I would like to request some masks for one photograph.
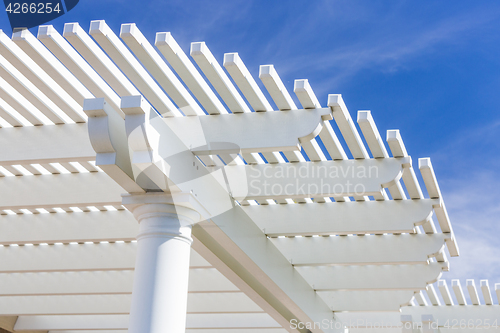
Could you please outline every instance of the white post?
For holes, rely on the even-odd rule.
[[[123,196],[123,203],[134,215],[140,224],[139,233],[137,237],[137,253],[129,325],[129,333],[185,333],[187,300],[191,236],[191,225],[198,221],[200,215],[193,209],[174,205],[169,194],[146,194]]]

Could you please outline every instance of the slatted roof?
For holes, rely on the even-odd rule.
[[[488,280],[480,280],[478,287],[474,280],[466,280],[465,286],[458,280],[452,280],[451,286],[444,280],[440,280],[435,284],[429,284],[424,291],[419,292],[409,306],[403,307],[401,313],[387,312],[341,313],[337,314],[339,320],[345,323],[351,323],[352,327],[349,332],[361,333],[376,332],[411,332],[413,328],[418,328],[422,332],[479,332],[483,331],[498,332],[500,321],[498,299],[500,299],[500,284],[495,284],[493,294]]]
[[[398,311],[449,269],[446,252],[455,257],[459,251],[430,159],[418,158],[418,170],[414,167],[398,130],[389,130],[384,143],[370,111],[358,111],[356,125],[340,95],[329,95],[326,105],[320,103],[307,80],[295,80],[293,92],[301,104],[298,108],[273,65],[260,66],[258,85],[237,53],[226,53],[221,67],[205,43],[191,43],[190,59],[169,33],[157,33],[154,47],[134,24],[123,24],[119,36],[101,20],[91,22],[89,35],[76,23],[66,23],[62,35],[51,26],[40,26],[37,38],[27,30],[17,32],[10,38],[0,31],[0,177],[0,259],[0,315],[18,319],[13,329],[24,330],[126,329],[135,257],[137,222],[122,204],[122,193],[144,191],[136,182],[123,182],[96,161],[96,153],[87,128],[88,115],[96,110],[83,110],[85,99],[103,98],[114,116],[125,119],[129,113],[122,103],[127,97],[140,95],[169,124],[178,130],[176,134],[187,147],[193,138],[190,131],[193,121],[200,122],[212,137],[240,121],[240,152],[203,148],[191,149],[206,170],[225,168],[241,223],[233,227],[224,216],[195,226],[188,307],[188,331],[209,333],[215,330],[278,333],[289,329],[289,319],[312,320],[344,311]],[[366,179],[367,192],[320,190],[282,194],[245,192],[248,188],[239,175],[264,167],[290,172],[301,167],[350,168],[376,166],[381,173]],[[263,132],[245,141],[244,126]],[[312,121],[320,122],[313,132],[300,133]],[[274,131],[281,140],[279,144],[266,140]],[[424,195],[416,173],[420,172],[428,197]],[[323,176],[307,179],[309,183],[319,182]],[[272,125],[280,122],[288,122],[290,127]]]

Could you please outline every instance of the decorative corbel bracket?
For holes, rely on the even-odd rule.
[[[91,144],[96,153],[96,164],[129,193],[142,193],[145,191],[134,181],[130,158],[129,148],[126,141],[125,124],[122,114],[117,113],[103,98],[95,98],[84,100],[83,111],[88,115],[88,127]]]

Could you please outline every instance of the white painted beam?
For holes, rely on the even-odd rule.
[[[297,109],[297,108],[290,95],[279,76],[274,67],[274,65],[261,65],[259,71],[259,77],[263,83],[279,110],[293,110]]]
[[[430,198],[441,198],[442,196],[433,168],[430,158],[419,158],[419,168],[421,172],[428,194]]]
[[[228,112],[208,85],[207,83],[172,36],[170,32],[157,32],[155,40],[155,45],[185,84],[209,114],[227,114]]]
[[[14,327],[16,331],[29,330],[54,330],[58,331],[65,330],[101,330],[110,329],[115,330],[119,329],[126,330],[128,327],[128,315],[53,315],[49,316],[23,316],[19,317]],[[227,328],[234,328],[238,329],[247,328],[280,328],[281,326],[267,314],[260,313],[232,314],[229,313],[225,314],[187,314],[187,328],[191,329],[216,328],[222,329]]]
[[[67,23],[64,25],[63,36],[93,68],[102,78],[105,78],[107,85],[108,83],[118,95],[122,96],[137,95],[139,92],[130,81],[104,52],[90,36],[83,30],[78,23]]]
[[[87,271],[32,272],[14,273],[4,273],[0,274],[0,296],[25,296],[48,295],[82,295],[131,294],[132,289],[134,270]]]
[[[0,165],[27,164],[58,162],[67,162],[90,161],[95,160],[95,153],[90,143],[87,127],[87,124],[66,124],[59,126],[38,126],[18,128],[3,128],[0,132],[0,146],[2,146],[2,154],[0,154]],[[15,146],[12,142],[16,142]]]
[[[415,294],[414,296],[419,306],[428,306],[427,300],[425,298],[422,292],[423,291],[420,291],[416,293]]]
[[[38,65],[18,46],[6,35],[0,31],[0,53],[18,70],[44,94],[54,103],[69,116],[77,122],[85,122],[85,117],[82,112],[81,107],[73,98]]]
[[[333,311],[398,311],[400,307],[408,304],[413,296],[414,291],[410,290],[400,290],[396,291],[325,291],[318,292],[318,295],[330,306]]]
[[[377,235],[353,236],[307,237],[281,238],[270,238],[272,242],[293,265],[358,265],[409,264],[426,263],[429,257],[435,256],[444,246],[444,242],[447,237],[443,234],[405,234],[403,235]]]
[[[385,158],[389,157],[386,148],[371,114],[371,111],[358,111],[357,122],[360,127],[365,139],[372,154],[373,158]]]
[[[42,114],[20,93],[10,84],[5,80],[0,76],[0,92],[3,99],[6,104],[11,108],[3,107],[3,114],[7,113],[25,126],[35,125],[33,126],[44,125],[44,118]],[[18,117],[21,116],[22,118]]]
[[[18,315],[67,315],[90,314],[128,314],[130,310],[131,295],[83,295],[57,296],[49,295],[47,296],[0,296],[0,312],[3,314]]]
[[[26,296],[0,296],[0,312],[3,315],[15,315],[19,316],[28,315],[57,315],[96,314],[102,315],[107,314],[128,314],[130,310],[132,295],[128,294],[123,295],[118,294],[114,295],[48,295]],[[242,292],[218,293],[192,293],[188,294],[187,309],[187,313],[222,313],[226,312],[237,313],[254,313],[264,312]]]
[[[222,274],[234,284],[234,286],[243,292],[268,314],[280,324],[285,327],[289,326],[290,318],[285,317],[282,313],[279,312],[279,308],[273,306],[273,304],[259,294],[259,288],[251,287],[251,285],[241,277],[222,260],[225,258],[220,258],[195,237],[192,248],[205,258],[214,268],[218,273]],[[197,280],[195,281],[190,280],[190,286],[197,286]],[[207,279],[199,281],[203,284]],[[228,285],[223,287],[229,290]],[[218,284],[213,283],[215,288]],[[191,273],[189,277],[193,276]],[[269,294],[265,294],[264,295],[269,296]],[[218,281],[222,281],[220,278]],[[210,283],[212,280],[208,280]]]
[[[208,246],[211,251],[246,283],[254,290],[282,316],[288,321],[295,319],[305,322],[312,321],[318,321],[331,316],[331,311],[299,274],[293,274],[293,268],[286,260],[238,206],[230,211],[213,217],[213,223],[195,225],[192,233],[204,244]]]
[[[90,34],[108,55],[119,67],[139,90],[150,102],[157,111],[165,117],[179,116],[181,115],[177,108],[170,99],[147,72],[139,61],[133,55],[118,37],[114,33],[104,20],[91,21],[90,28]]]
[[[451,296],[446,280],[439,280],[438,283],[438,287],[439,289],[444,302],[447,305],[454,305],[454,302]]]
[[[283,153],[288,161],[288,162],[292,163],[294,162],[305,161],[305,160],[300,151],[283,151]],[[256,164],[264,164],[262,163],[253,163]]]
[[[454,279],[453,281],[452,279],[452,287],[456,298],[459,305],[467,305],[467,304],[461,285],[459,280],[458,279]]]
[[[262,155],[267,162],[268,163],[279,163],[279,161],[274,152],[262,152]]]
[[[90,91],[46,48],[28,29],[24,29],[13,34],[12,40],[34,61],[42,68],[51,69],[46,72],[51,78],[61,86],[63,86],[66,91],[79,105],[83,106],[83,100],[85,99],[94,97]]]
[[[491,325],[497,320],[498,324],[498,312],[500,308],[498,305],[491,306],[479,305],[481,306],[468,305],[464,306],[406,306],[402,308],[400,312],[339,312],[335,314],[341,322],[348,323],[358,323],[359,328],[366,328],[372,325],[376,322],[395,327],[401,327],[401,316],[412,316],[414,324],[420,324],[422,315],[432,315],[434,319],[440,325],[439,330],[446,333],[457,332],[464,332],[468,333],[485,331],[488,324],[490,327],[486,331],[498,333],[499,329],[494,329]],[[460,329],[459,324],[452,328],[455,323],[461,323],[466,323],[473,322],[477,329]],[[443,327],[447,322],[449,325],[449,330]]]
[[[400,181],[398,181],[393,185],[388,187],[389,193],[390,193],[393,200],[406,200],[407,198],[403,188]]]
[[[294,80],[294,92],[297,96],[301,104],[304,109],[308,109],[321,108],[321,105],[316,96],[309,83],[307,79],[303,79],[299,80]]]
[[[219,313],[223,312],[238,313],[260,313],[265,312],[247,296],[242,292],[226,292],[220,293],[215,292],[211,293],[188,293],[188,302],[187,313]]]
[[[24,330],[75,330],[73,329],[80,330],[84,329],[95,330],[104,330],[109,329],[114,330],[119,329],[128,330],[128,315],[58,315],[60,316],[51,315],[47,316],[23,316],[19,317],[15,325],[15,330],[23,331]]]
[[[158,53],[141,32],[134,23],[129,24],[123,24],[121,28],[120,37],[134,53],[141,63],[156,80],[164,90],[172,99],[185,116],[201,115],[205,114],[198,104],[168,66]]]
[[[365,266],[361,265],[345,266],[295,266],[295,268],[317,291],[340,290],[394,290],[398,289],[403,290],[421,290],[425,289],[427,284],[435,282],[441,275],[442,271],[448,269],[447,263],[442,263],[432,262],[418,265],[369,265]]]
[[[129,211],[123,210],[115,211],[62,213],[40,214],[28,214],[6,215],[0,217],[0,244],[22,244],[29,243],[34,244],[47,243],[52,244],[54,243],[115,241],[121,240],[126,241],[134,240],[138,232],[139,227],[137,221]]]
[[[411,199],[423,199],[423,194],[420,185],[413,169],[411,166],[403,175],[403,179],[406,188]],[[408,154],[399,131],[400,130],[387,130],[387,141],[390,147],[393,157],[401,157],[408,156]]]
[[[405,186],[411,199],[423,199],[424,197],[419,183],[414,170],[413,167],[406,169],[402,176],[403,180],[405,184]]]
[[[46,118],[50,121],[55,124],[63,124],[67,122],[74,122],[61,110],[44,94],[31,82],[22,74],[8,62],[5,58],[0,55],[0,76],[7,80],[12,86],[12,87],[32,104],[34,108],[28,111],[34,113],[36,109],[44,115],[47,118],[38,117],[43,122],[47,124]],[[84,122],[82,118],[78,122]]]
[[[431,198],[442,198],[441,193],[431,162],[430,158],[419,158],[419,168],[423,178],[428,193]],[[455,239],[452,227],[449,218],[446,207],[444,203],[440,207],[436,207],[435,211],[442,233],[450,233],[452,237],[447,241],[448,248],[451,256],[459,256],[459,249]]]
[[[439,205],[439,200],[424,199],[415,201],[381,201],[363,202],[327,203],[320,205],[279,205],[257,206],[246,206],[242,208],[268,236],[319,235],[342,234],[340,235],[355,234],[411,233],[416,225],[424,224],[431,216],[434,205]]]
[[[323,119],[332,117],[329,108],[309,110],[296,110],[284,113],[278,112],[258,112],[222,115],[215,117],[206,116],[169,118],[164,121],[176,134],[192,152],[199,155],[229,153],[235,153],[239,152],[248,153],[287,151],[298,150],[299,139],[306,141],[314,138],[321,129]]]
[[[401,157],[408,156],[407,152],[401,137],[399,130],[388,130],[386,136],[386,140],[392,153],[393,157]],[[406,194],[399,181],[395,186],[389,188],[390,193],[394,200],[407,200]]]
[[[387,133],[387,139],[386,139],[389,145],[393,157],[401,157],[408,156],[408,154],[404,144],[399,130],[388,130]]]
[[[64,65],[96,98],[104,97],[117,113],[124,117],[123,113],[120,109],[120,97],[86,61],[57,31],[53,26],[48,25],[38,27],[38,38]]]
[[[68,271],[103,270],[133,270],[135,266],[135,256],[137,243],[133,242],[129,243],[116,243],[62,244],[30,246],[8,246],[0,247],[0,257],[2,257],[2,266],[0,269],[0,273],[14,273]],[[191,267],[208,267],[211,265],[195,252],[191,251]]]
[[[480,284],[484,300],[486,305],[492,305],[493,303],[493,302],[489,285],[488,280],[480,280]]]
[[[327,160],[325,159],[327,158],[321,157],[322,153],[315,139],[311,139],[313,140],[305,140],[301,141],[301,146],[303,150],[307,155],[309,159],[311,162],[315,162],[323,160]]]
[[[257,112],[273,111],[273,109],[245,65],[237,53],[226,53],[224,56],[224,60],[223,65],[231,76],[233,80],[241,91],[252,108]]]
[[[467,279],[466,281],[466,285],[468,290],[472,305],[480,305],[480,302],[475,284],[473,279]]]
[[[16,115],[17,111],[4,100],[0,98],[0,116],[3,120],[5,122],[9,125],[15,127],[22,127],[23,125],[22,121]],[[3,125],[6,126],[8,125]]]
[[[497,296],[497,300],[500,304],[500,283],[495,283],[495,291]]]
[[[365,160],[354,160],[324,161],[312,163],[304,162],[281,164],[273,164],[242,166],[226,166],[224,170],[233,197],[238,200],[243,199],[259,199],[296,198],[365,195],[380,194],[382,187],[386,187],[398,180],[402,173],[403,168],[407,163],[408,159],[369,159]],[[208,168],[212,171],[216,170]]]
[[[106,271],[85,271],[51,272],[7,273],[0,274],[0,296],[71,295],[82,295],[131,294],[134,274],[134,270],[108,270]],[[189,274],[189,292],[196,293],[231,292],[236,292],[240,290],[216,269],[208,267],[199,267],[197,268],[191,268]]]
[[[340,94],[330,94],[328,97],[328,101],[327,105],[332,109],[334,119],[338,126],[351,153],[355,159],[369,159],[369,156],[347,108]]]
[[[32,176],[12,177],[1,177],[0,182],[0,209],[44,208],[82,206],[121,205],[121,194],[125,191],[106,174],[100,173],[86,173]]]
[[[0,252],[3,259],[1,270],[4,273],[27,272],[62,271],[89,270],[112,270],[133,269],[135,265],[135,259],[136,243],[120,243],[98,244],[91,243],[89,244],[71,244],[27,246],[16,246],[0,247]]]
[[[437,231],[435,227],[434,220],[433,222],[432,216],[427,222],[422,225],[422,226],[424,233],[428,234],[432,234],[437,232]],[[426,199],[422,199],[420,200],[424,200]]]
[[[434,287],[434,285],[430,284],[426,286],[426,288],[427,294],[432,305],[436,306],[440,306],[441,304],[436,291]]]
[[[323,127],[319,135],[322,141],[332,160],[344,160],[348,159],[348,158],[342,146],[329,121],[324,121]]]
[[[195,43],[191,43],[191,48],[190,55],[195,60],[199,67],[224,101],[231,111],[234,113],[250,112],[250,110],[220,65],[204,42],[197,42]]]

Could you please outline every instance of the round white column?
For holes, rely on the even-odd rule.
[[[191,225],[199,219],[199,214],[191,209],[167,203],[144,203],[134,207],[132,212],[140,224],[139,233],[137,237],[137,252],[129,326],[129,332],[136,333],[185,333],[187,300],[191,237]]]

